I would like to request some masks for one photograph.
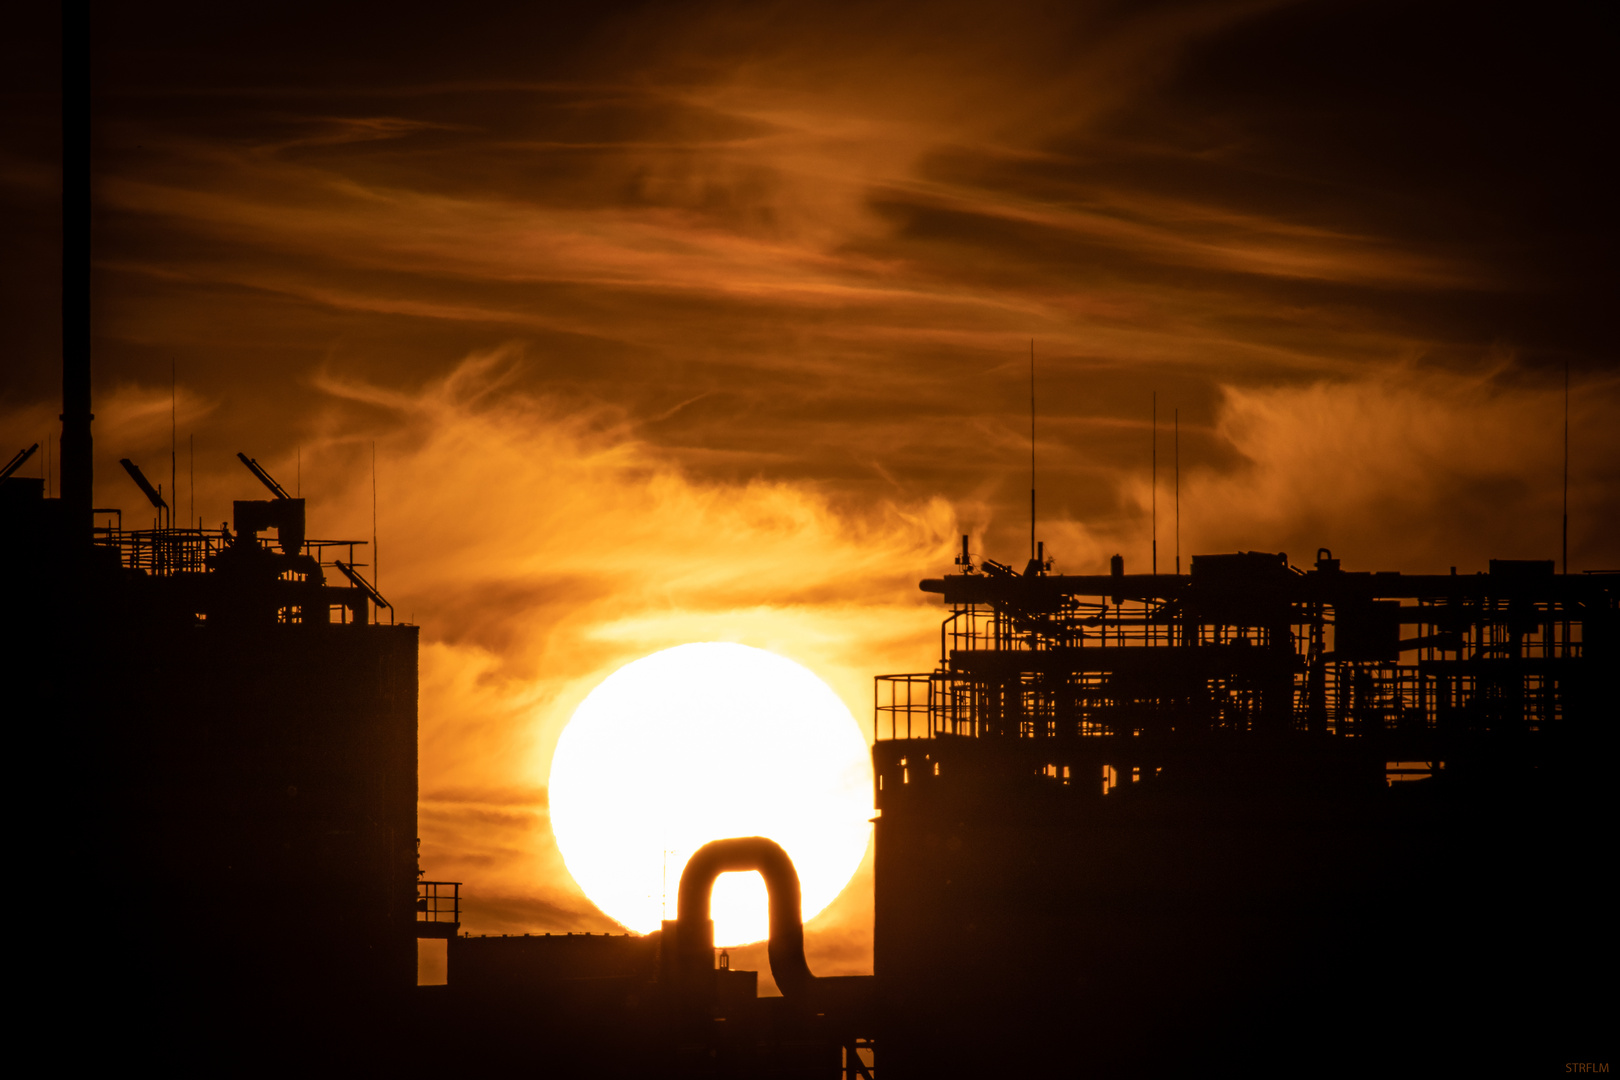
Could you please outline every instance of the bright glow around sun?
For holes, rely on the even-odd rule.
[[[671,648],[630,663],[603,680],[578,707],[559,740],[548,785],[553,829],[567,867],[586,895],[611,917],[638,933],[656,930],[663,918],[675,919],[678,879],[691,853],[713,839],[757,835],[775,840],[791,855],[800,876],[806,922],[830,903],[854,875],[867,847],[873,813],[870,757],[863,735],[848,709],[832,690],[806,667],[767,651],[730,643],[697,643]],[[737,945],[764,939],[768,933],[766,892],[758,873],[721,875],[712,895],[716,945]]]

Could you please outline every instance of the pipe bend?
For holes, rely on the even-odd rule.
[[[712,968],[712,926],[710,912],[711,891],[720,873],[757,870],[765,880],[769,902],[769,929],[768,952],[772,975],[784,997],[799,997],[808,992],[815,982],[804,956],[800,882],[793,862],[782,847],[770,839],[756,836],[715,840],[701,847],[687,862],[678,884],[677,927],[681,965],[689,975]]]

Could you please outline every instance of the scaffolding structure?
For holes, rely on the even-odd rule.
[[[1348,572],[1324,549],[1306,570],[1276,552],[1195,556],[1189,575],[1127,575],[1117,555],[1108,575],[1052,575],[1037,551],[1023,574],[990,559],[920,585],[946,602],[935,670],[876,677],[874,969],[885,998],[884,1067],[898,1075],[1038,1075],[1057,1042],[1089,1048],[1099,1073],[1125,1075],[1166,1046],[1341,1045],[1345,1032],[1376,1032],[1389,1061],[1413,1059],[1434,1044],[1433,1026],[1410,1022],[1438,999],[1532,1033],[1586,1009],[1576,958],[1606,925],[1600,899],[1545,886],[1603,844],[1610,808],[1617,575],[1556,575],[1552,562],[1493,560],[1487,573],[1430,575]],[[1532,991],[1493,962],[1502,953],[1552,956]]]
[[[1123,574],[1079,576],[1050,575],[1037,562],[1022,576],[992,559],[949,578],[924,581],[923,590],[942,594],[952,609],[941,625],[940,662],[933,672],[877,676],[874,702],[879,740],[947,736],[1065,741],[1101,736],[1309,735],[1345,739],[1386,735],[1533,734],[1564,725],[1588,694],[1583,659],[1595,623],[1606,633],[1615,621],[1614,575],[1556,576],[1552,562],[1492,560],[1489,573],[1462,576],[1348,572],[1324,549],[1309,572],[1289,564],[1286,555],[1255,552],[1194,557],[1190,576]]]
[[[174,525],[173,515],[160,489],[152,488],[138,467],[125,458],[123,466],[152,505],[154,517],[150,528],[125,529],[120,509],[95,509],[91,544],[123,570],[143,578],[166,579],[164,598],[180,604],[197,624],[218,618],[285,624],[372,623],[393,607],[360,572],[368,566],[356,560],[356,549],[369,546],[365,540],[324,540],[306,538],[305,500],[291,496],[253,459],[238,453],[238,458],[273,495],[269,500],[238,500],[233,503],[235,530],[223,522],[217,529]],[[348,584],[328,584],[328,571],[337,570]],[[260,536],[274,529],[274,541]]]

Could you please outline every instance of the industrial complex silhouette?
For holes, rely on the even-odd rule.
[[[875,975],[818,979],[805,963],[797,873],[769,838],[714,838],[681,873],[676,918],[651,935],[466,936],[458,883],[425,880],[417,863],[417,627],[399,623],[367,574],[364,542],[310,537],[303,503],[243,453],[245,498],[217,529],[176,520],[163,494],[128,457],[123,467],[156,516],[149,528],[93,503],[84,100],[68,95],[61,496],[16,473],[32,450],[18,452],[0,479],[0,548],[9,623],[28,628],[9,652],[8,712],[71,737],[90,764],[82,917],[113,919],[121,936],[94,964],[72,960],[95,1028],[175,1061],[212,1061],[224,1071],[378,1065],[621,1075],[915,1077],[1119,1073],[1236,1061],[1249,1071],[1320,1071],[1337,1063],[1508,1061],[1584,1052],[1603,1019],[1593,979],[1613,958],[1607,890],[1591,883],[1610,836],[1618,579],[1556,573],[1553,562],[1493,561],[1485,574],[1415,575],[1347,570],[1325,549],[1302,568],[1278,552],[1196,555],[1187,574],[1057,575],[1039,555],[1021,571],[963,549],[954,574],[921,582],[947,607],[933,670],[875,677]],[[769,959],[780,997],[759,998],[757,978],[714,950],[708,894],[720,872],[758,870],[771,896]],[[448,983],[416,987],[417,941],[447,939]]]
[[[280,1050],[365,1057],[380,1032],[412,1030],[414,1059],[499,1067],[534,1057],[608,1073],[930,1076],[1032,1069],[1072,1045],[1078,1071],[1312,1051],[1377,1060],[1531,1055],[1555,1037],[1598,1031],[1587,965],[1609,952],[1598,892],[1580,883],[1605,834],[1617,601],[1613,575],[1559,575],[1549,562],[1493,562],[1487,574],[1353,573],[1323,550],[1308,571],[1266,552],[1195,556],[1189,575],[1054,575],[1039,558],[1022,571],[962,553],[957,574],[921,582],[948,605],[934,671],[876,677],[875,976],[819,980],[805,966],[797,874],[768,838],[715,839],[682,872],[676,918],[652,935],[469,937],[460,932],[459,885],[423,880],[416,863],[417,627],[399,624],[364,574],[361,542],[308,538],[302,506],[250,457],[241,460],[271,498],[236,501],[231,525],[124,528],[122,512],[89,506],[64,434],[62,499],[9,465],[0,492],[0,558],[17,568],[7,614],[38,630],[15,652],[31,675],[12,692],[20,714],[71,726],[93,750],[104,825],[98,844],[121,911],[140,927],[138,993],[119,1013],[145,1039],[232,1054],[270,1038]],[[757,869],[771,896],[769,960],[781,998],[758,998],[756,978],[716,956],[707,905],[716,875]],[[415,988],[416,939],[448,938],[448,985]],[[161,515],[164,499],[126,458],[125,469]]]

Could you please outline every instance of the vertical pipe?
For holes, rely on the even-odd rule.
[[[1032,561],[1036,556],[1035,546],[1036,524],[1036,471],[1035,456],[1036,452],[1035,431],[1035,362],[1034,339],[1030,341],[1030,462],[1031,481],[1030,498],[1030,557]]]
[[[1156,473],[1157,430],[1156,425],[1156,391],[1152,393],[1150,471],[1152,536],[1150,565],[1152,574],[1156,575],[1157,522],[1156,499],[1157,494]]]
[[[89,11],[88,0],[65,0],[62,9],[62,153],[63,175],[62,231],[62,430],[59,458],[62,498],[66,503],[75,541],[89,544],[93,523],[93,444],[91,430],[90,284],[90,129],[91,125]]]
[[[177,409],[177,366],[175,361],[171,358],[171,479],[170,488],[172,504],[168,512],[168,528],[173,529],[173,512],[178,507],[177,466],[177,425],[176,421]]]

